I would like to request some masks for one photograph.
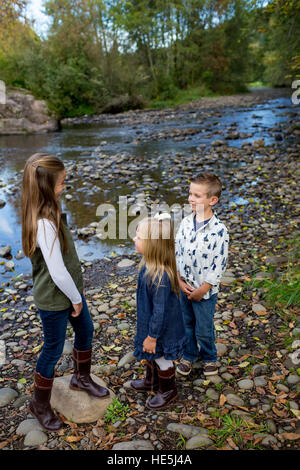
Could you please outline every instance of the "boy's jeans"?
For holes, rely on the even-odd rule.
[[[38,309],[42,322],[44,337],[44,344],[36,366],[36,372],[38,372],[44,377],[53,379],[55,366],[59,359],[63,351],[65,340],[68,320],[69,320],[75,333],[75,339],[74,346],[77,350],[82,351],[90,350],[93,336],[94,326],[83,294],[82,296],[83,307],[79,317],[72,317],[73,307],[60,311],[47,311]]]
[[[215,362],[217,359],[217,353],[215,345],[215,330],[213,320],[218,294],[214,294],[208,299],[203,299],[200,301],[195,301],[189,300],[185,294],[181,290],[180,295],[180,301],[185,325],[187,341],[183,357],[186,361],[194,362],[198,359],[200,354],[203,362]]]

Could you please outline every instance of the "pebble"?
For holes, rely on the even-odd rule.
[[[26,436],[24,440],[24,445],[27,446],[38,446],[43,444],[47,442],[47,435],[43,432],[39,430],[32,430],[26,434]]]
[[[132,266],[135,265],[135,261],[128,259],[124,259],[122,260],[117,264],[118,268],[127,268]]]
[[[8,404],[18,397],[18,394],[15,390],[8,387],[6,388],[4,388],[0,389],[0,407],[6,406]]]
[[[222,343],[216,343],[217,355],[220,356],[224,356],[227,352],[228,348],[227,348],[226,344]]]
[[[254,374],[254,376],[258,376],[262,373],[267,371],[268,370],[268,366],[265,364],[257,364],[253,366],[252,371]]]
[[[7,271],[13,271],[15,267],[15,263],[12,261],[8,261],[7,263],[6,261],[5,267]]]
[[[261,445],[265,447],[272,447],[271,443],[274,443],[276,446],[278,442],[277,440],[274,436],[270,435],[268,435],[261,441]]]
[[[16,434],[19,435],[25,435],[29,433],[30,431],[35,430],[43,431],[43,427],[40,424],[36,419],[26,419],[20,423],[16,431]]]
[[[126,355],[122,357],[118,363],[118,368],[120,368],[126,365],[126,364],[130,364],[131,362],[135,360],[135,358],[132,351],[131,351],[126,354]]]
[[[209,437],[200,434],[189,439],[186,443],[186,450],[190,450],[200,448],[205,448],[210,446],[214,444],[214,443]]]
[[[12,249],[10,245],[7,245],[1,248],[0,249],[0,257],[4,257],[3,258],[10,255],[11,253],[11,249]]]
[[[220,395],[212,388],[208,388],[206,392],[206,396],[207,396],[211,399],[215,401],[218,400]]]
[[[299,383],[300,379],[300,377],[296,375],[292,374],[287,377],[287,383],[291,385],[294,385]]]
[[[202,434],[208,434],[208,430],[204,428],[196,426],[178,423],[169,423],[167,427],[168,430],[182,435],[187,438],[190,438],[197,435]]]
[[[227,402],[228,403],[234,406],[245,406],[244,401],[238,396],[234,394],[230,393],[227,396],[226,394]]]
[[[132,440],[134,441],[120,442],[116,444],[115,443],[111,450],[154,450],[154,448],[150,441],[146,440]]]
[[[289,392],[289,388],[283,384],[280,384],[280,383],[276,385],[276,388],[281,391],[288,393]]]
[[[244,390],[249,390],[253,388],[254,384],[254,382],[252,380],[248,379],[243,379],[238,382],[239,389],[240,388]]]
[[[267,385],[267,380],[266,382],[265,376],[259,376],[254,378],[254,383],[256,387],[263,387]]]

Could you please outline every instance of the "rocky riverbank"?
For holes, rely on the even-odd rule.
[[[298,391],[299,383],[299,309],[277,305],[272,307],[265,302],[263,289],[254,287],[253,279],[283,279],[289,263],[296,264],[297,260],[290,250],[289,241],[293,239],[300,219],[298,190],[299,170],[299,144],[294,130],[295,110],[288,125],[280,125],[269,131],[281,135],[282,139],[268,146],[260,139],[234,148],[223,138],[216,138],[212,146],[201,146],[192,154],[166,152],[139,160],[128,153],[108,155],[99,148],[82,160],[66,162],[68,176],[64,202],[71,213],[75,211],[79,201],[83,199],[87,207],[95,205],[99,195],[105,199],[121,186],[130,203],[146,203],[148,209],[153,202],[186,203],[188,179],[195,171],[213,171],[220,175],[224,185],[224,192],[217,213],[228,227],[230,234],[230,251],[228,268],[222,282],[215,319],[219,370],[217,375],[205,379],[199,361],[188,378],[178,377],[179,400],[168,409],[155,413],[145,407],[145,395],[135,393],[128,388],[128,380],[142,376],[144,366],[132,355],[136,316],[135,293],[139,258],[135,255],[117,256],[113,251],[105,258],[93,261],[81,260],[87,299],[95,329],[94,341],[93,373],[102,378],[119,400],[120,406],[114,420],[102,418],[91,424],[80,424],[65,420],[65,429],[56,434],[42,431],[27,409],[32,387],[34,369],[43,341],[41,322],[32,297],[32,283],[29,275],[6,279],[0,290],[0,359],[6,351],[6,362],[2,365],[0,383],[0,449],[115,449],[136,447],[159,450],[204,448],[209,449],[298,449],[300,436]],[[73,337],[72,328],[68,328],[64,353],[57,366],[57,377],[72,374],[71,356]],[[97,219],[85,225],[72,227],[75,240],[84,239],[88,245],[97,239]],[[20,174],[4,184],[9,186],[8,202],[19,198]],[[19,254],[11,250],[2,260],[3,266]]]

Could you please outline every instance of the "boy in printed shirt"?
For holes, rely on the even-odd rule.
[[[192,210],[191,214],[182,220],[176,235],[176,259],[180,289],[180,301],[185,323],[187,342],[183,356],[176,370],[183,375],[188,375],[192,369],[192,363],[199,358],[199,348],[204,367],[203,371],[206,376],[216,374],[218,370],[216,365],[217,355],[215,344],[214,314],[216,305],[220,281],[226,268],[228,253],[229,235],[226,227],[213,212],[213,207],[219,200],[221,193],[222,186],[218,177],[210,173],[201,173],[191,180],[188,200]]]

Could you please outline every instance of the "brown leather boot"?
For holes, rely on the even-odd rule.
[[[157,365],[155,361],[147,361],[146,368],[146,374],[144,379],[132,380],[131,383],[131,387],[135,390],[139,392],[144,392],[157,391],[158,389],[158,372]]]
[[[71,379],[69,387],[73,390],[86,391],[90,395],[95,397],[102,398],[109,396],[109,391],[105,388],[99,385],[93,381],[90,375],[91,363],[92,350],[83,351],[79,351],[74,348],[73,349],[74,373]]]
[[[165,408],[171,402],[175,400],[178,396],[177,390],[175,382],[175,366],[171,367],[166,370],[160,370],[158,366],[158,375],[159,387],[158,392],[152,399],[147,402],[147,407],[153,410],[159,410]]]
[[[43,377],[40,373],[36,372],[34,374],[34,389],[32,398],[29,404],[29,408],[31,413],[35,416],[38,421],[46,430],[53,431],[57,431],[63,427],[63,423],[55,414],[51,408],[50,403],[51,392],[53,383],[54,377],[50,379]]]

